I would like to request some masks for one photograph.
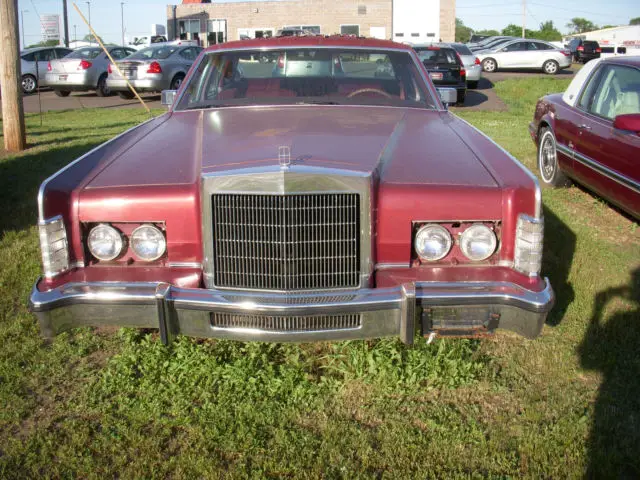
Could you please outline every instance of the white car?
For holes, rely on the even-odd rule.
[[[571,52],[567,49],[560,49],[548,42],[537,40],[518,39],[505,44],[491,51],[475,52],[481,63],[484,72],[494,72],[500,69],[535,69],[551,75],[556,74],[559,70],[571,67]]]

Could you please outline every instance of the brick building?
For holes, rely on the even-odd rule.
[[[455,0],[284,0],[233,2],[202,0],[183,0],[182,4],[167,6],[167,24],[169,38],[198,39],[203,46],[239,39],[273,36],[281,29],[287,27],[297,27],[323,34],[353,34],[370,37],[390,39],[401,42],[420,43],[436,41],[453,41],[455,36]]]

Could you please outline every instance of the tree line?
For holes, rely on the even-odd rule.
[[[522,27],[514,24],[509,24],[500,31],[494,29],[476,30],[465,25],[461,19],[456,18],[456,33],[455,38],[456,42],[468,42],[472,34],[495,36],[501,35],[519,37],[522,35]],[[557,29],[552,21],[541,22],[538,30],[525,29],[525,37],[549,41],[558,41],[562,40],[563,34]],[[613,27],[617,25],[605,25],[599,26],[587,19],[579,17],[574,17],[566,26],[570,34],[582,33],[600,29]],[[630,19],[629,25],[640,25],[640,17]]]

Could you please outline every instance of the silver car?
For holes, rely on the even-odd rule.
[[[477,57],[465,44],[459,43],[451,43],[450,45],[458,54],[463,63],[466,71],[467,87],[471,89],[477,88],[479,80],[481,79],[482,70],[480,61]]]
[[[191,66],[203,49],[196,46],[183,46],[167,44],[163,44],[159,46],[152,46],[137,52],[123,60],[116,62],[126,79],[121,76],[116,69],[110,65],[107,85],[111,90],[116,91],[121,98],[130,99],[135,95],[129,90],[127,79],[138,92],[160,92],[164,90],[177,90],[180,86]]]
[[[512,41],[492,51],[476,52],[478,57],[485,72],[494,72],[500,69],[530,69],[541,70],[545,73],[552,75],[557,73],[561,69],[571,67],[571,52],[566,49],[561,49],[547,42],[539,40],[527,40],[521,39]]]
[[[54,90],[55,94],[61,97],[66,97],[73,91],[84,91],[95,90],[98,96],[103,97],[112,94],[106,83],[110,60],[100,47],[84,47],[76,50],[60,60],[52,60],[49,64],[49,70],[46,76],[47,84]],[[131,48],[114,46],[107,49],[109,53],[116,61],[125,58],[137,51]]]
[[[42,87],[47,86],[46,76],[49,62],[53,60],[60,59],[72,52],[74,50],[63,47],[40,47],[38,48],[26,49],[21,52],[21,80],[23,92],[26,94],[34,93],[38,87]]]

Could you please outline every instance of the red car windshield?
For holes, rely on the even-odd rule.
[[[382,105],[433,109],[437,107],[411,55],[407,52],[312,47],[263,51],[254,50],[211,52],[203,57],[175,110],[244,105],[329,104],[362,105]]]

